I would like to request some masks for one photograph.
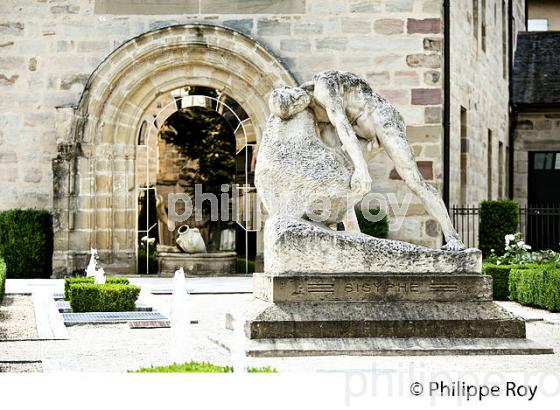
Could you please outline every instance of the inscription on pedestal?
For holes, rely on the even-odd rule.
[[[351,275],[330,276],[325,278],[307,275],[278,276],[255,273],[256,296],[264,300],[277,301],[374,301],[378,302],[389,301],[429,301],[492,300],[492,285],[491,278],[483,275]]]

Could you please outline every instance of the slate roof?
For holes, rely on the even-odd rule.
[[[560,105],[560,31],[551,31],[547,32],[527,32],[519,33],[517,39],[517,48],[515,54],[513,73],[512,79],[513,83],[513,93],[512,100],[515,105]]]

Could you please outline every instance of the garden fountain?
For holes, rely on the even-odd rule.
[[[186,288],[186,283],[185,274],[182,267],[175,272],[173,283],[173,294],[170,312],[171,334],[171,355],[175,363],[180,363],[192,360],[192,350],[190,334],[189,295]]]
[[[231,345],[230,351],[233,369],[235,374],[242,374],[246,372],[246,350],[245,341],[246,337],[245,335],[243,315],[239,308],[234,314],[232,319],[233,335],[233,341]]]
[[[98,257],[97,253],[97,249],[91,248],[90,252],[91,254],[89,262],[85,270],[86,276],[87,277],[91,277],[95,276],[97,269],[97,257]]]

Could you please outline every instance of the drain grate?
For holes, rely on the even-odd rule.
[[[68,301],[62,300],[56,300],[56,304],[59,312],[62,313],[72,313],[72,310]],[[135,311],[149,312],[153,311],[153,308],[147,305],[140,301],[136,301],[136,307]]]
[[[80,313],[62,313],[63,320],[66,326],[71,326],[77,324],[104,324],[125,323],[136,320],[166,320],[167,318],[158,312],[146,312],[138,311],[136,312],[102,312]]]

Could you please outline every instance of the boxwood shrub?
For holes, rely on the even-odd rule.
[[[506,235],[517,233],[519,216],[518,218],[519,206],[517,202],[508,200],[500,200],[496,201],[483,201],[480,205],[479,232],[479,246],[484,256],[488,256],[493,248],[498,256],[504,253]]]
[[[109,283],[103,284],[77,283],[70,286],[69,291],[70,305],[74,313],[87,312],[110,312],[135,311],[135,304],[140,292],[140,287],[128,284],[113,284]]]
[[[64,299],[69,300],[70,296],[69,291],[71,286],[75,284],[86,283],[94,284],[94,277],[87,277],[83,276],[81,277],[68,277],[64,279]],[[106,277],[106,283],[111,284],[129,284],[128,278],[124,277]]]
[[[492,276],[493,280],[493,300],[509,300],[509,282],[510,272],[515,269],[527,269],[538,268],[539,264],[513,265],[497,265],[489,263],[484,263],[483,268],[483,273]]]
[[[8,278],[49,278],[52,273],[53,238],[52,217],[48,212],[43,210],[23,209],[15,209],[0,212],[0,254],[6,262]]]
[[[370,221],[363,216],[363,212],[360,208],[356,208],[356,214],[358,222],[361,232],[367,235],[379,238],[387,238],[389,231],[389,227],[387,215],[384,215],[383,218],[378,221]],[[379,208],[369,209],[369,214],[377,216],[381,211]]]
[[[517,301],[521,304],[544,308],[554,312],[560,311],[560,265],[556,264],[542,265],[538,268],[526,269],[513,269],[510,274],[509,284],[510,298]]]
[[[0,257],[0,305],[2,302],[3,298],[5,294],[5,289],[6,273],[6,265],[2,257]]]

